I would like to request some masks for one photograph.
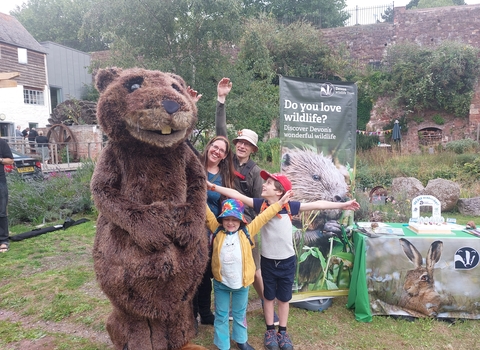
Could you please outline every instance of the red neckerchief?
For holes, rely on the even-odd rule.
[[[292,217],[289,204],[288,202],[282,206],[280,211],[283,209],[285,209],[287,212],[289,216],[290,220],[292,220]],[[260,213],[267,209],[268,207],[267,201],[265,200],[264,200],[260,209]],[[275,215],[279,218],[281,218],[281,215],[278,213]]]

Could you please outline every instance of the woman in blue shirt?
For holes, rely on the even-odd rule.
[[[208,181],[219,186],[233,188],[234,184],[234,175],[233,156],[229,141],[226,137],[220,136],[216,136],[208,142],[202,155],[201,160],[204,165]],[[194,316],[200,315],[200,323],[213,325],[214,321],[214,316],[211,309],[212,280],[213,276],[211,268],[211,263],[209,262],[202,281],[194,298]],[[218,192],[208,190],[207,195],[207,205],[216,216],[220,215],[221,203],[223,199]],[[210,230],[207,234],[211,235]]]

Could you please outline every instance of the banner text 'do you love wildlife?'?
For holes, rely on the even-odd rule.
[[[354,83],[346,82],[331,82],[309,79],[289,77],[281,77],[280,84],[280,138],[284,146],[292,146],[301,147],[307,145],[312,146],[326,155],[334,153],[344,159],[340,159],[342,163],[353,164],[352,154],[355,148],[357,104],[357,88]],[[347,154],[347,158],[342,157]]]
[[[327,112],[336,113],[342,113],[342,106],[338,105],[329,105],[322,102],[319,104],[293,102],[289,100],[284,100],[284,111],[288,113],[289,110],[296,110],[300,107],[300,112],[294,112],[291,114],[284,114],[284,125],[283,130],[285,138],[301,138],[330,139],[335,140],[336,136],[330,127],[325,125],[328,120],[328,116]],[[290,122],[303,123],[303,126],[296,126],[289,124]]]

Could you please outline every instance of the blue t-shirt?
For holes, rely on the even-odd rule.
[[[289,201],[288,203],[290,207],[290,214],[293,216],[298,215],[301,203],[302,202],[294,201]],[[260,213],[261,208],[263,204],[266,200],[262,198],[253,198],[254,206],[254,210],[257,215]],[[288,214],[287,210],[286,209],[282,207],[282,209],[277,213],[282,214]]]
[[[207,193],[207,204],[212,212],[214,213],[217,218],[220,214],[220,210],[221,210],[219,201],[221,196],[220,193],[214,191],[208,190]],[[221,186],[222,186],[222,179],[221,175],[218,175],[214,181],[212,181],[215,177],[218,174],[212,174],[208,171],[208,181],[216,185]]]

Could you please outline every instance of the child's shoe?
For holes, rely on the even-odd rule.
[[[293,350],[293,344],[287,332],[286,331],[282,331],[278,333],[277,334],[277,339],[280,350]]]
[[[237,348],[240,350],[256,350],[247,342],[243,343],[236,343]]]
[[[276,330],[273,329],[265,331],[264,342],[265,349],[270,350],[280,350],[278,343]]]

